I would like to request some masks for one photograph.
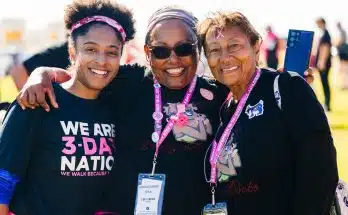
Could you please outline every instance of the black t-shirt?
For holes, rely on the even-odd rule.
[[[333,197],[337,180],[337,170],[335,152],[328,123],[323,110],[312,90],[304,80],[298,76],[291,77],[288,73],[281,74],[279,80],[282,108],[277,107],[273,85],[276,73],[263,70],[261,77],[252,91],[240,116],[218,160],[218,176],[217,197],[218,201],[227,201],[228,207],[228,212],[234,215],[256,214],[283,215],[314,215],[321,214],[328,209]],[[217,133],[218,141],[236,108],[237,104],[230,101],[224,104],[221,111],[222,124]]]
[[[48,114],[41,109],[23,111],[16,102],[12,105],[4,122],[4,126],[0,135],[0,169],[4,169],[20,177],[20,181],[17,185],[14,195],[10,204],[10,209],[17,215],[63,215],[90,215],[100,208],[103,195],[108,185],[114,161],[115,145],[115,137],[118,133],[118,127],[115,127],[115,120],[108,107],[98,99],[93,100],[83,99],[69,93],[58,85],[54,85],[55,93],[60,105],[58,109],[53,109]]]
[[[56,67],[66,69],[70,64],[68,52],[68,43],[66,42],[62,44],[57,46],[51,47],[47,49],[32,56],[23,62],[24,67],[27,69],[29,75],[38,67],[43,66]]]
[[[218,115],[220,107],[227,94],[226,88],[218,87],[215,83],[200,77],[197,82],[194,94],[185,112],[188,120],[187,124],[181,127],[177,124],[165,140],[160,149],[156,172],[166,174],[166,181],[164,195],[163,215],[180,214],[184,215],[199,214],[204,205],[209,202],[209,187],[205,181],[203,170],[205,153],[219,122]],[[121,145],[118,149],[119,155],[115,169],[117,173],[114,179],[109,206],[110,210],[117,211],[122,215],[132,214],[134,210],[138,173],[151,173],[155,144],[151,139],[151,135],[154,131],[154,121],[152,117],[154,110],[154,91],[152,75],[144,75],[144,68],[137,68],[133,67],[128,69],[126,73],[121,72],[117,79],[113,82],[109,89],[113,88],[114,98],[114,109],[120,108],[125,103],[129,104],[128,109],[121,112],[124,120]],[[182,101],[188,87],[183,90],[171,90],[162,86],[163,115],[162,129],[166,126],[168,117],[177,111],[177,104]],[[126,74],[132,74],[133,78],[131,84],[121,77]],[[124,86],[122,92],[118,87]],[[119,89],[116,93],[115,86]]]
[[[322,36],[321,37],[319,41],[319,45],[317,55],[317,61],[318,61],[320,54],[320,46],[325,44],[330,46],[328,47],[331,49],[332,44],[331,41],[331,37],[327,29],[325,29]],[[328,70],[331,66],[331,51],[330,49],[329,51],[329,56],[326,63],[326,67]]]

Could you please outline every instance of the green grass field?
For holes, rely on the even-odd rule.
[[[327,113],[327,115],[333,135],[334,141],[336,147],[337,153],[337,158],[340,178],[347,182],[348,182],[348,91],[344,91],[340,90],[338,85],[340,77],[333,72],[332,71],[330,75],[332,94],[332,111]],[[324,100],[322,87],[321,86],[320,77],[316,74],[313,87],[317,95],[319,100],[323,103]]]

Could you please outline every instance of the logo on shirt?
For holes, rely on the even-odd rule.
[[[224,149],[222,150],[217,163],[218,174],[219,182],[225,182],[229,181],[231,177],[237,175],[237,171],[236,168],[242,167],[242,165],[240,157],[238,152],[237,143],[235,143],[235,140],[233,132],[230,138],[224,147]]]
[[[263,100],[260,100],[256,105],[252,106],[248,105],[246,108],[245,112],[248,116],[250,120],[251,119],[257,116],[259,116],[263,114],[264,110],[264,104]]]
[[[167,103],[164,107],[164,112],[167,117],[167,123],[171,117],[175,116],[178,112],[180,113],[178,117],[177,122],[173,129],[173,133],[176,140],[177,141],[188,143],[194,143],[197,141],[207,141],[208,135],[212,135],[212,127],[210,122],[206,115],[197,113],[198,108],[192,104],[189,104],[185,107],[182,106],[181,103]]]
[[[63,145],[60,168],[62,176],[104,176],[109,175],[114,163],[114,157],[113,152],[115,151],[114,147],[115,125],[113,124],[94,123],[92,124],[74,121],[60,121],[61,127],[64,133],[62,137],[62,145]]]

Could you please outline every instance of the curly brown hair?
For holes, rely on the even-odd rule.
[[[69,32],[73,24],[87,17],[96,15],[105,16],[112,19],[117,21],[124,29],[126,34],[126,41],[133,39],[135,34],[134,20],[132,11],[124,6],[113,1],[107,0],[74,0],[72,3],[66,6],[65,11],[64,17],[65,27]],[[73,31],[71,34],[69,33],[70,41],[75,44],[77,36],[85,35],[93,24],[98,23],[107,25],[106,23],[98,22],[91,22]],[[120,40],[122,40],[120,33],[115,30]]]

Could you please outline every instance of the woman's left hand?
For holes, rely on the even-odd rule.
[[[312,68],[308,68],[304,73],[304,77],[305,79],[308,84],[312,84],[314,80],[314,76],[313,73],[314,73]]]

